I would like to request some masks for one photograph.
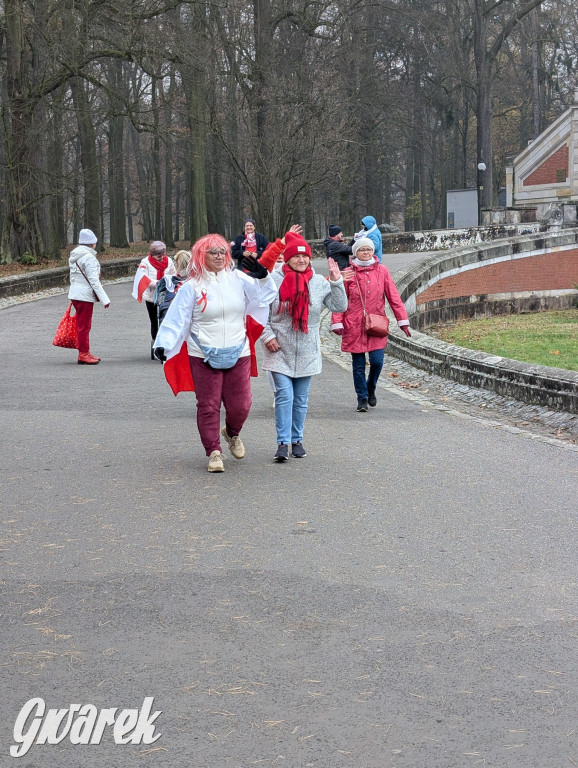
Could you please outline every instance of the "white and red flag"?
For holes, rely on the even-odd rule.
[[[140,304],[142,301],[143,295],[146,290],[152,281],[146,274],[147,267],[141,263],[137,269],[134,280],[132,295]]]
[[[164,348],[167,359],[163,367],[165,376],[174,394],[185,391],[195,391],[194,383],[190,367],[187,345],[193,312],[202,313],[207,301],[206,294],[198,285],[195,289],[194,281],[186,281],[172,302],[159,330],[154,346]],[[269,306],[277,294],[277,286],[270,276],[265,284],[233,269],[230,275],[231,280],[240,282],[245,298],[245,330],[249,343],[251,362],[251,376],[258,376],[255,348],[255,343],[260,336],[268,319]]]

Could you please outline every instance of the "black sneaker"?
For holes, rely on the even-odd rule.
[[[375,407],[377,403],[375,392],[370,392],[368,396],[368,405],[371,407]]]
[[[368,400],[366,399],[360,399],[359,401],[358,399],[357,411],[360,412],[367,412],[368,408]]]
[[[281,442],[278,446],[274,459],[277,462],[283,462],[288,460],[288,445]]]
[[[292,457],[297,458],[302,458],[307,456],[306,452],[301,442],[297,442],[299,443],[292,444]]]

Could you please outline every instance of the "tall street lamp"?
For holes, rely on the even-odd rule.
[[[483,173],[486,169],[486,164],[481,160],[477,165],[477,190],[478,212],[478,226],[482,225],[481,224],[481,201],[482,193],[484,188],[483,183]]]

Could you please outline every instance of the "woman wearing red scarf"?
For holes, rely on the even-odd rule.
[[[328,259],[329,280],[315,273],[311,266],[311,248],[301,235],[301,227],[295,224],[284,238],[271,244],[263,255],[261,263],[272,266],[278,254],[283,250],[285,263],[281,271],[273,271],[272,276],[279,289],[278,295],[271,305],[268,322],[261,337],[264,344],[264,369],[271,372],[275,386],[275,416],[278,448],[273,459],[279,463],[288,460],[290,443],[293,457],[302,458],[307,456],[302,442],[311,377],[321,372],[322,364],[319,329],[321,312],[324,305],[331,311],[344,312],[347,306],[347,300],[339,267],[333,259]]]
[[[178,274],[172,259],[167,256],[165,243],[158,241],[152,241],[150,248],[150,254],[139,263],[135,277],[132,296],[140,303],[144,298],[149,317],[152,341],[156,338],[158,331],[158,316],[157,307],[154,302],[155,289],[158,283],[163,277]],[[153,351],[151,345],[151,359],[154,359]]]

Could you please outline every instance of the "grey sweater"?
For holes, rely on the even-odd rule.
[[[319,330],[321,310],[323,305],[333,312],[344,312],[348,305],[342,278],[335,282],[330,282],[320,275],[314,274],[308,284],[310,299],[308,322],[308,334],[292,329],[292,315],[285,312],[278,314],[279,304],[278,294],[270,306],[268,322],[261,336],[263,344],[275,337],[280,347],[278,352],[271,352],[264,346],[263,368],[293,377],[301,377],[319,374],[322,368],[322,361]],[[284,276],[283,272],[273,272],[272,276],[279,288]]]

